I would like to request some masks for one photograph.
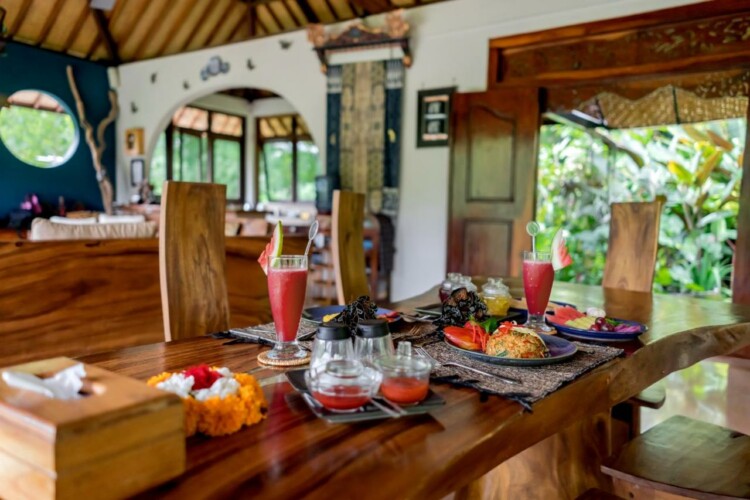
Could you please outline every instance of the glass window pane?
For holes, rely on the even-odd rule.
[[[180,151],[181,163],[181,178],[178,180],[189,182],[199,182],[203,180],[202,169],[203,171],[203,154],[201,141],[201,137],[190,134],[180,133],[182,142]]]
[[[189,129],[199,131],[207,131],[208,127],[208,111],[201,109],[187,106],[177,110],[173,116],[173,122],[174,126],[185,129]]]
[[[260,184],[260,201],[290,201],[292,198],[292,143],[287,141],[272,141],[264,144],[261,154],[261,175],[259,176]],[[265,174],[267,170],[267,177]]]
[[[166,139],[166,134],[164,131],[160,136],[156,145],[149,169],[149,181],[152,186],[153,193],[157,196],[161,196],[163,183],[167,177],[167,162]]]
[[[73,119],[53,96],[35,91],[18,91],[8,98],[9,107],[0,108],[0,138],[9,151],[21,161],[32,166],[45,168],[59,166],[66,162],[75,151],[78,144],[78,136],[77,127]]]
[[[214,183],[227,184],[227,200],[240,200],[241,190],[241,143],[238,141],[219,139],[213,141],[213,165]]]
[[[299,141],[297,144],[297,158],[298,162],[297,169],[297,197],[298,201],[315,201],[316,195],[315,182],[315,178],[319,173],[319,152],[317,147],[314,143],[307,141]]]
[[[215,133],[240,137],[243,132],[243,119],[238,116],[224,114],[216,112],[212,112],[211,125],[211,131]]]

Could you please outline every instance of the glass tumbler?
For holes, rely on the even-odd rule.
[[[312,348],[311,368],[315,368],[330,361],[341,359],[354,359],[354,352],[352,336],[347,326],[343,323],[331,322],[321,324],[318,328]]]

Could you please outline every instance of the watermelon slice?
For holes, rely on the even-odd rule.
[[[258,259],[259,263],[266,274],[268,273],[268,266],[271,258],[282,256],[283,233],[283,229],[281,221],[278,221],[273,233],[271,240],[266,246]]]
[[[553,268],[556,271],[563,269],[572,263],[572,259],[568,252],[568,251],[563,234],[562,229],[558,230],[553,239],[551,247],[551,256]]]

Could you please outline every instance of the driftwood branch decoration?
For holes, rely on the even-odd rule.
[[[104,135],[107,127],[114,121],[118,113],[118,106],[115,92],[111,90],[108,93],[111,107],[109,113],[98,125],[96,129],[96,137],[94,128],[86,116],[85,107],[76,84],[72,66],[68,65],[66,69],[69,85],[75,100],[80,123],[84,129],[86,141],[91,152],[94,167],[102,198],[104,209],[107,214],[112,214],[114,191],[107,172],[102,163],[102,157],[106,144]]]

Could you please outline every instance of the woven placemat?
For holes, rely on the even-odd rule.
[[[433,340],[422,347],[440,363],[454,362],[519,380],[522,384],[510,384],[501,380],[454,367],[440,367],[432,372],[432,381],[449,383],[454,385],[474,388],[484,393],[498,395],[518,401],[528,407],[532,404],[598,366],[624,354],[622,349],[605,346],[574,342],[578,349],[577,353],[568,361],[548,365],[531,367],[519,367],[495,365],[474,360],[461,354],[433,336]]]
[[[284,360],[279,360],[273,359],[268,357],[268,351],[264,351],[257,356],[257,360],[259,363],[267,366],[284,367],[300,366],[308,364],[311,359],[311,355],[309,351],[308,351],[306,356],[303,358]]]

